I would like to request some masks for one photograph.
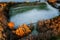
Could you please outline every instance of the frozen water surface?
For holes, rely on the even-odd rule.
[[[24,24],[28,24],[32,22],[33,23],[37,22],[39,20],[43,20],[44,18],[44,20],[52,18],[56,16],[58,16],[58,10],[54,8],[49,5],[47,4],[49,3],[46,3],[48,8],[51,10],[43,10],[33,9],[22,13],[18,13],[18,14],[11,17],[10,20],[11,21],[15,23],[15,27],[16,26],[26,23]]]

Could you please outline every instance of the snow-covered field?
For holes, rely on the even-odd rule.
[[[33,23],[37,22],[39,20],[44,20],[52,18],[56,16],[58,16],[58,10],[54,8],[47,4],[47,8],[48,6],[49,10],[43,10],[33,9],[26,12],[25,12],[12,16],[10,20],[11,21],[15,23],[15,27],[16,26],[26,23],[24,24],[28,24],[32,22]]]

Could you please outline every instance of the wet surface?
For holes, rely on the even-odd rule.
[[[18,13],[10,18],[10,22],[11,21],[15,23],[15,27],[16,26],[26,23],[24,24],[34,23],[40,20],[43,20],[50,19],[54,17],[59,15],[58,12],[58,10],[54,8],[47,4],[47,8],[48,6],[49,10],[39,10],[34,8],[34,9],[21,13]]]

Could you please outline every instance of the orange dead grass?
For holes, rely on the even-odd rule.
[[[22,37],[30,33],[31,31],[29,28],[26,24],[24,24],[20,26],[19,27],[16,31],[16,34],[21,37]]]
[[[54,3],[58,0],[47,0],[50,2]]]
[[[23,35],[24,37],[24,33],[23,28],[20,28],[16,30],[16,33],[17,35],[22,37]]]
[[[13,22],[9,22],[8,25],[10,29],[13,29],[15,25]]]

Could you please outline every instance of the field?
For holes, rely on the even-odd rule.
[[[0,12],[1,17],[0,20],[1,20],[0,25],[3,28],[0,28],[1,31],[0,31],[0,35],[1,36],[0,39],[5,39],[5,40],[9,40],[10,39],[10,40],[60,40],[60,17],[58,13],[59,13],[57,9],[55,9],[45,3],[19,3],[13,6],[9,9],[9,15],[8,15],[8,12],[5,11],[2,11]],[[7,17],[9,16],[11,18],[8,20],[8,18]],[[8,16],[4,15],[7,14]],[[4,13],[6,13],[4,14]],[[7,24],[5,25],[5,24]],[[16,24],[14,25],[14,24]],[[21,24],[23,24],[21,25]],[[14,26],[12,27],[12,26]],[[48,6],[48,7],[47,7]],[[6,9],[5,9],[6,10]],[[7,18],[7,19],[6,19]],[[7,20],[8,20],[8,21]],[[6,23],[5,22],[6,22]],[[8,25],[9,24],[9,25]],[[16,28],[15,27],[16,27]],[[2,37],[3,36],[3,37]]]

